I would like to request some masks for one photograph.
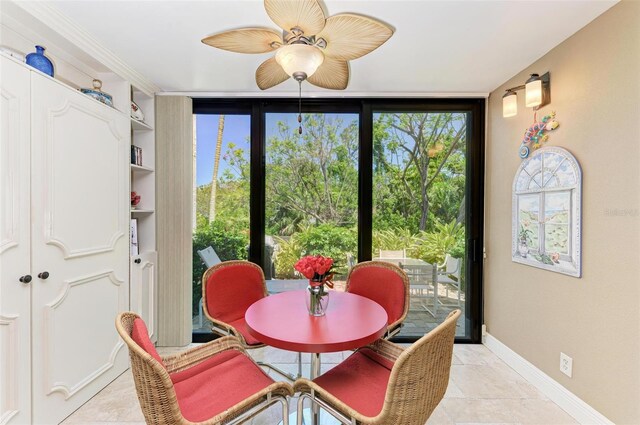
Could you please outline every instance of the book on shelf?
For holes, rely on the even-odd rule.
[[[131,145],[131,164],[142,166],[142,150],[139,146]]]
[[[137,220],[136,218],[132,218],[130,227],[131,231],[130,230],[131,236],[131,256],[137,256],[139,253],[138,241],[137,224]]]

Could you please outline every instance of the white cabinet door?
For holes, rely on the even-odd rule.
[[[29,154],[30,140],[30,73],[26,68],[0,56],[0,424],[22,424],[31,422],[30,385],[30,284],[19,282],[21,276],[31,275],[30,258],[30,224],[29,220],[30,162]]]
[[[130,296],[131,310],[140,315],[145,322],[147,326],[151,340],[156,343],[157,337],[157,332],[156,328],[157,318],[157,292],[156,273],[157,253],[155,252],[147,252],[132,258],[131,271],[131,287]]]
[[[128,117],[44,76],[32,72],[32,141],[31,145],[32,175],[32,307],[33,421],[39,424],[58,423],[125,370],[128,363],[127,351],[114,328],[115,315],[129,308],[129,226],[128,207],[130,126]],[[50,273],[47,279],[37,277],[44,272]]]

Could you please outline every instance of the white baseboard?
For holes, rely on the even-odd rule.
[[[608,419],[603,415],[567,389],[493,336],[487,333],[484,339],[484,345],[533,385],[552,401],[559,406],[581,424],[613,425],[613,422]]]

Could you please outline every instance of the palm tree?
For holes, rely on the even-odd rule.
[[[217,179],[222,143],[224,127],[225,115],[221,114],[219,117],[217,141],[214,162],[212,181],[210,202],[209,215],[209,223],[211,223],[215,220],[216,208]]]

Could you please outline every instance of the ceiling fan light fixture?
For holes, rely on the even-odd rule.
[[[306,44],[291,44],[282,46],[277,51],[275,57],[276,62],[281,66],[286,73],[297,81],[302,81],[314,74],[318,68],[324,61],[324,55],[321,50],[314,46]]]

